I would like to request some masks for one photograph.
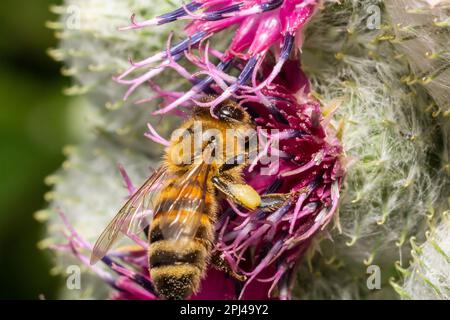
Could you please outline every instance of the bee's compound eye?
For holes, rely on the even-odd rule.
[[[230,120],[230,119],[238,121],[242,121],[244,118],[244,114],[242,110],[238,107],[231,105],[220,105],[222,106],[218,106],[214,113],[215,113],[218,118],[222,120]]]

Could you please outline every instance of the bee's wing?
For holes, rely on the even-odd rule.
[[[111,221],[99,237],[94,246],[91,256],[90,263],[94,264],[99,260],[103,258],[112,246],[119,238],[120,234],[130,234],[131,232],[138,233],[144,229],[150,222],[153,213],[155,200],[159,196],[162,183],[167,175],[165,167],[160,167],[148,178],[138,190],[134,193]]]
[[[158,211],[165,211],[166,213],[161,216],[160,226],[164,239],[177,241],[182,240],[191,239],[195,236],[201,221],[202,214],[205,213],[205,205],[207,189],[207,183],[210,167],[210,165],[203,160],[196,161],[189,171],[178,181],[172,186],[179,191],[175,200],[167,200],[166,205],[162,204]]]

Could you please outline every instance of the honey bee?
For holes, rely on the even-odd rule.
[[[242,281],[246,278],[233,272],[223,260],[211,254],[215,236],[214,228],[220,199],[227,199],[250,211],[256,209],[272,211],[280,207],[289,197],[285,194],[268,194],[261,196],[250,186],[245,183],[242,177],[243,170],[248,162],[248,147],[241,143],[234,143],[231,149],[226,142],[227,130],[232,129],[236,132],[243,132],[253,128],[250,116],[243,108],[230,99],[213,108],[213,117],[209,109],[196,107],[191,118],[179,128],[187,134],[173,135],[167,148],[161,165],[130,198],[104,230],[95,244],[91,257],[91,265],[103,258],[121,234],[149,225],[148,234],[149,241],[148,260],[152,282],[159,296],[164,299],[185,299],[199,290],[200,282],[209,263]],[[195,127],[200,122],[205,133],[212,131],[219,133],[203,139],[195,136]],[[152,211],[152,219],[143,224],[140,215],[148,211]],[[191,147],[200,142],[199,152]],[[232,139],[239,140],[238,133]]]

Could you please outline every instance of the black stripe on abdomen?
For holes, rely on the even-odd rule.
[[[173,265],[187,264],[196,265],[200,264],[204,259],[202,251],[197,250],[182,254],[178,253],[175,251],[170,251],[164,250],[162,251],[156,251],[151,254],[149,261],[151,268],[156,268],[164,266]]]

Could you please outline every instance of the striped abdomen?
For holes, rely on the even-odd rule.
[[[156,205],[159,209],[156,213],[151,226],[150,235],[149,260],[150,272],[153,283],[159,294],[166,299],[185,299],[198,290],[200,281],[204,274],[209,257],[214,235],[213,229],[215,217],[215,200],[212,192],[203,192],[202,184],[193,181],[190,192],[186,194],[180,194],[180,190],[173,185],[177,183],[174,178],[162,192]],[[163,231],[162,220],[166,224],[176,218],[182,220],[193,214],[200,214],[200,223],[193,237],[175,241],[167,237],[167,231]],[[202,212],[192,213],[189,203],[203,194],[205,198]]]

